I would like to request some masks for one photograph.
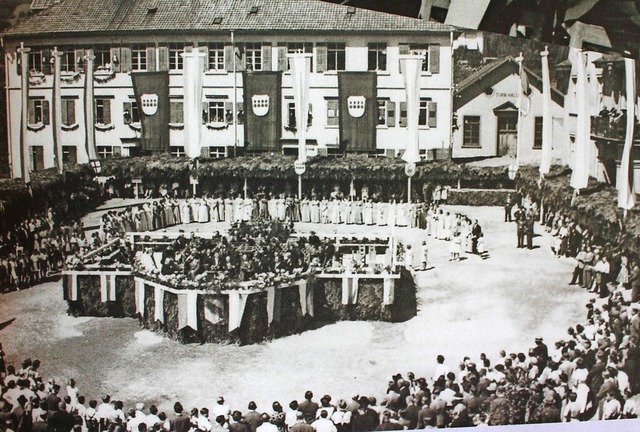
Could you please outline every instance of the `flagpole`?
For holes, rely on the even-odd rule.
[[[523,71],[522,70],[523,56],[521,51],[516,59],[519,67],[519,78],[518,85],[519,89],[518,96],[518,109],[517,130],[515,156],[516,161],[515,164],[518,169],[520,165],[520,150],[522,122],[522,107],[523,99],[522,95],[523,91],[521,79]]]

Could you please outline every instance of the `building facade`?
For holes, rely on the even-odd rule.
[[[202,157],[218,157],[257,152],[297,153],[297,137],[292,79],[286,54],[303,52],[311,54],[309,109],[306,136],[309,155],[356,152],[385,155],[399,154],[406,148],[406,95],[398,58],[402,54],[420,54],[424,58],[420,84],[419,149],[424,156],[436,154],[428,150],[450,149],[452,101],[452,50],[453,28],[447,25],[311,0],[208,1],[182,0],[131,1],[127,0],[63,0],[43,8],[3,35],[7,76],[8,130],[12,176],[21,177],[23,169],[38,170],[56,166],[57,158],[66,163],[87,163],[90,159],[164,152],[178,156],[185,155],[185,140],[199,139]],[[185,73],[189,55],[202,56],[198,77],[202,110],[197,121],[184,105],[185,95],[196,87]],[[363,97],[365,116],[352,105]]]
[[[462,159],[509,156],[515,159],[517,153],[522,164],[540,164],[542,149],[542,86],[541,79],[525,68],[529,83],[529,93],[523,105],[527,105],[526,114],[519,117],[518,100],[522,84],[518,64],[513,58],[509,57],[489,64],[474,73],[460,83],[455,93],[454,102],[455,122],[452,145],[452,157]],[[565,131],[564,95],[552,88],[551,111],[553,120],[552,135],[552,163],[565,164],[569,156],[568,136]],[[522,122],[518,131],[518,120]],[[521,134],[519,141],[517,132]]]

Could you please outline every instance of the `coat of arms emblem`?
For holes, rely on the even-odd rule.
[[[348,110],[349,114],[354,118],[358,118],[363,116],[365,112],[365,108],[366,98],[363,96],[349,96],[347,100]]]
[[[257,116],[261,117],[266,115],[269,111],[269,95],[253,95],[252,98],[252,105],[253,113]]]
[[[155,94],[143,94],[141,97],[142,110],[145,115],[150,116],[154,115],[157,111],[158,105],[158,96]]]

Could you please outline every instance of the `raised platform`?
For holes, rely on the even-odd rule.
[[[249,344],[298,333],[344,320],[357,320],[399,322],[408,320],[416,315],[416,287],[412,275],[402,267],[396,274],[323,273],[307,275],[298,281],[259,289],[255,282],[243,282],[241,288],[218,291],[191,289],[176,289],[160,282],[125,271],[99,270],[67,271],[63,276],[63,292],[69,306],[69,313],[78,316],[114,317],[119,318],[129,317],[138,318],[142,326],[185,343],[232,343]]]

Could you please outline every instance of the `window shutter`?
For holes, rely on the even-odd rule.
[[[398,45],[399,55],[406,55],[410,54],[410,46],[407,44],[400,44]],[[398,71],[401,73],[402,70],[400,60],[398,60]]]
[[[36,123],[35,116],[35,101],[33,100],[29,100],[28,103],[28,123],[30,124],[34,124]]]
[[[261,46],[262,60],[262,70],[267,71],[271,71],[273,70],[272,59],[272,48],[271,44],[265,44]]]
[[[390,127],[395,127],[395,102],[389,101],[387,101],[387,126]]]
[[[440,45],[429,45],[429,59],[430,63],[429,67],[429,71],[434,74],[438,74],[440,71]]]
[[[431,128],[436,128],[437,126],[437,102],[430,101],[428,105],[429,113],[428,126]]]
[[[133,114],[132,111],[132,103],[130,102],[124,102],[123,105],[123,123],[126,124],[130,124],[132,119]]]
[[[147,57],[147,61],[146,70],[149,71],[156,71],[156,48],[154,47],[147,47],[146,49]]]
[[[105,99],[103,100],[104,112],[104,124],[108,125],[112,123],[111,118],[111,114],[110,99]]]
[[[131,51],[130,47],[121,47],[120,51],[121,55],[120,64],[121,72],[130,72],[131,70]]]
[[[325,72],[327,69],[327,45],[316,45],[316,54],[317,62],[316,71],[319,73]]]
[[[162,71],[168,71],[169,69],[169,48],[165,46],[161,46],[158,48],[159,64],[159,70]]]
[[[112,70],[115,72],[120,72],[121,70],[121,59],[120,48],[118,47],[111,47],[110,52],[110,62],[112,66]],[[114,61],[114,57],[118,59],[117,65]]]
[[[201,153],[200,157],[207,158],[211,157],[210,156],[210,148],[206,146],[202,146],[201,149]]]
[[[407,127],[407,106],[406,102],[400,102],[399,124],[399,127]]]
[[[113,156],[116,157],[121,157],[122,155],[122,148],[119,146],[113,146]]]
[[[74,50],[75,64],[75,71],[78,72],[84,72],[85,66],[85,59],[84,61],[85,50],[83,49],[76,49]]]
[[[233,124],[233,116],[234,118],[233,111],[233,103],[231,102],[225,102],[225,107],[224,105],[225,113],[225,122],[230,125]]]
[[[288,70],[287,66],[287,62],[288,60],[286,56],[287,52],[287,47],[285,46],[278,46],[277,49],[277,70],[279,71],[283,71],[283,72]]]
[[[67,109],[63,112],[66,112],[67,116],[67,123],[65,124],[71,125],[76,123],[75,110],[75,100],[67,100]]]
[[[209,120],[209,115],[208,110],[209,106],[208,102],[204,101],[206,102],[202,102],[202,124],[204,124],[208,122]]]
[[[313,104],[309,103],[308,112],[307,123],[307,127],[308,127],[312,126],[313,120],[313,116],[312,105]]]
[[[236,63],[236,71],[245,71],[246,69],[246,54],[244,45],[240,44],[236,44],[234,55],[235,55]]]
[[[228,45],[224,47],[225,67],[227,72],[232,73],[233,71],[233,59],[234,53],[233,46],[229,45]]]
[[[244,120],[245,112],[244,103],[240,101],[237,105],[237,115],[236,113],[238,125],[239,124],[240,125],[244,124]]]
[[[51,74],[52,72],[52,65],[51,61],[52,59],[52,55],[49,49],[44,49],[41,51],[42,59],[42,72],[45,74]]]
[[[61,121],[63,125],[67,125],[71,124],[69,121],[69,111],[70,103],[71,101],[67,99],[63,99],[61,102]]]
[[[44,100],[46,101],[42,101],[42,120],[44,125],[48,125],[50,124],[49,105],[49,101]]]

